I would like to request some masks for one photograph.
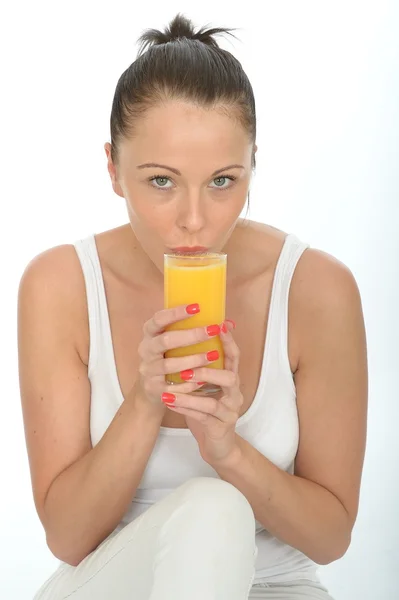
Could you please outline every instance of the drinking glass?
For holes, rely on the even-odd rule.
[[[164,254],[164,308],[171,308],[181,305],[198,303],[200,307],[200,312],[181,321],[172,324],[166,327],[166,331],[188,329],[215,324],[221,325],[225,319],[226,287],[227,254],[220,252],[207,252],[201,253],[178,252],[174,253]],[[222,343],[219,336],[214,336],[203,342],[169,350],[165,353],[165,357],[181,357],[215,350],[219,350],[219,358],[206,366],[211,369],[224,369],[224,355]],[[207,383],[190,393],[205,395],[214,394],[221,391],[220,385]],[[184,382],[179,373],[165,375],[166,382],[170,385]]]

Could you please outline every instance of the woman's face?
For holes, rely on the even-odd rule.
[[[125,199],[132,229],[143,249],[159,271],[163,272],[163,254],[176,248],[201,246],[213,251],[222,250],[232,232],[246,201],[252,172],[251,160],[254,149],[244,128],[220,110],[205,110],[188,103],[171,101],[151,109],[137,124],[134,139],[122,141],[119,150],[119,165],[115,168],[111,161],[110,144],[105,144],[109,171],[115,192]],[[156,163],[163,166],[144,166],[150,163]],[[226,168],[233,164],[238,166]]]

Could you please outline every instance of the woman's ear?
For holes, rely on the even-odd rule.
[[[113,163],[111,156],[111,144],[107,142],[104,146],[107,158],[107,167],[111,180],[113,189],[115,193],[121,197],[124,197],[124,195],[120,185],[117,179],[116,167]]]

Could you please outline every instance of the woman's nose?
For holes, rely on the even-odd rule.
[[[197,200],[196,201],[188,200],[179,207],[179,212],[177,221],[180,227],[185,229],[190,232],[195,232],[203,228],[206,220],[205,209],[202,203]]]

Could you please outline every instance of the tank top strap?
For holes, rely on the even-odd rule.
[[[106,300],[104,285],[101,268],[98,256],[94,234],[85,238],[77,240],[73,243],[80,261],[85,282],[87,306],[88,310],[89,329],[90,339],[88,374],[90,379],[96,366],[98,358],[98,350],[101,337],[101,331],[104,307]]]
[[[311,245],[302,241],[295,234],[288,234],[278,260],[276,267],[270,304],[269,313],[269,326],[268,336],[270,336],[269,343],[269,349],[279,361],[281,366],[288,369],[291,374],[288,352],[288,306],[289,294],[292,278],[297,264],[303,253]]]

